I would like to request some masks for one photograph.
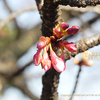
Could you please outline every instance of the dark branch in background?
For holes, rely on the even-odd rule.
[[[18,32],[17,37],[20,37],[18,36],[22,33],[20,33],[20,29],[18,25],[17,26],[17,22],[16,19],[13,19],[13,20]],[[12,11],[8,5],[9,4],[5,1],[7,0],[4,0],[4,3],[10,13],[12,13]]]
[[[17,17],[18,15],[22,13],[27,11],[36,10],[38,8],[34,7],[29,7],[31,8],[22,9],[24,10],[19,10],[16,12],[12,13],[4,20],[0,22],[0,28],[1,30],[4,26],[5,25],[10,21]]]
[[[10,84],[18,88],[19,89],[25,94],[32,100],[39,100],[39,98],[38,98],[33,94],[32,93],[28,88],[25,82],[25,80],[23,76],[21,75],[19,75],[15,77],[11,80],[10,79],[8,80],[12,83]]]
[[[100,4],[100,0],[58,0],[59,4],[64,5],[70,5],[72,7],[76,7],[74,6],[78,7],[82,7],[91,6],[96,6],[96,4]]]
[[[73,97],[76,90],[77,85],[79,78],[81,70],[81,66],[79,66],[79,70],[77,75],[75,84],[72,94],[70,98],[70,100],[72,100]]]

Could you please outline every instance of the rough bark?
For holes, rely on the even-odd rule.
[[[77,7],[81,7],[92,6],[96,6],[96,4],[100,4],[100,0],[58,0],[59,4],[64,5],[70,5],[71,7],[76,6]]]

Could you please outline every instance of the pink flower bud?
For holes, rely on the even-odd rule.
[[[50,51],[51,61],[52,65],[56,71],[61,72],[63,72],[64,71],[66,67],[64,57],[64,55],[61,55],[61,57],[58,57],[54,51],[53,51],[51,47],[50,46]]]
[[[45,44],[45,45],[49,43],[51,41],[49,37],[47,37],[41,36],[39,39],[39,40],[44,42]]]
[[[71,43],[64,43],[65,48],[69,51],[72,52],[76,52],[77,51],[76,44],[75,45],[72,41]]]
[[[72,34],[76,34],[78,32],[79,28],[80,27],[74,26],[72,26],[73,32]]]
[[[43,51],[39,50],[37,52],[33,57],[33,62],[37,67],[42,61],[42,52]]]
[[[74,26],[73,26],[67,30],[67,33],[68,35],[75,34],[78,32],[79,28],[80,27]]]
[[[48,71],[51,67],[51,60],[50,60],[47,52],[45,51],[43,55],[43,59],[41,64],[45,71]]]
[[[60,28],[61,27],[56,27],[54,28],[53,29],[53,35],[57,38],[62,38],[63,37],[63,33]]]
[[[39,49],[43,49],[45,46],[45,42],[41,41],[37,44],[37,48]]]
[[[61,24],[61,28],[64,30],[66,30],[69,26],[70,25],[64,22],[62,23]]]
[[[71,28],[69,28],[66,33],[68,34],[66,35],[71,35],[73,33],[73,29]]]

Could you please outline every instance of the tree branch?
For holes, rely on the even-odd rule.
[[[41,0],[35,0],[37,5],[38,10],[41,16],[42,11],[41,8],[42,8],[42,4]]]
[[[25,94],[30,98],[32,99],[30,100],[38,100],[40,99],[36,97],[28,88],[26,82],[25,84],[25,80],[23,76],[21,75],[19,75],[15,77],[8,80],[12,83],[10,84],[18,88]]]
[[[7,17],[4,21],[0,22],[0,29],[4,27],[4,25],[5,25],[10,21],[16,17],[20,14],[24,12],[32,10],[36,10],[36,8],[34,7],[30,7],[32,8],[27,8],[13,13]]]
[[[79,53],[83,52],[91,48],[100,44],[100,34],[97,34],[91,37],[85,38],[79,41],[78,41],[75,43],[77,47],[77,52],[69,52],[66,50],[64,51],[65,59],[66,60],[71,59],[69,58],[73,57]],[[59,57],[61,55],[61,51],[59,48],[56,52]]]
[[[15,18],[13,21],[15,26],[17,29],[18,33],[17,34],[17,39],[19,37],[21,33],[20,30],[19,25],[18,27],[17,22]],[[12,11],[9,6],[7,2],[5,1],[7,0],[5,0],[3,1],[7,9],[11,14],[12,12]]]
[[[44,3],[42,9],[42,21],[43,19],[42,28],[42,35],[47,36],[48,36],[48,37],[53,35],[53,28],[58,22],[58,5],[55,0],[44,0]],[[58,86],[59,81],[59,77],[60,73],[59,73],[53,69],[53,66],[52,69],[51,69],[44,74],[42,78],[43,87],[42,92],[41,99],[39,100],[58,100],[57,88]]]
[[[70,11],[79,12],[83,12],[81,13],[85,12],[89,12],[88,11],[94,12],[98,14],[100,14],[100,5],[94,7],[93,6],[89,6],[85,8],[80,8],[67,6],[60,6],[61,11],[62,10]]]
[[[71,7],[76,6],[77,7],[81,7],[92,6],[96,6],[96,4],[100,4],[100,0],[58,0],[59,4],[64,5],[70,5]]]
[[[44,3],[42,9],[42,17],[43,15],[42,20],[43,20],[42,27],[42,34],[45,36],[52,36],[53,34],[53,28],[58,22],[57,18],[58,20],[58,4],[54,1],[56,0],[44,0]]]
[[[72,94],[70,98],[70,100],[72,100],[73,97],[76,90],[76,89],[78,82],[81,70],[81,66],[79,66],[79,68],[76,79],[74,88]]]

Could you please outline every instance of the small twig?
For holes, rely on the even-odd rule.
[[[12,83],[10,84],[18,88],[19,89],[25,94],[32,100],[39,100],[39,98],[37,97],[28,89],[27,84],[26,84],[24,79],[22,75],[18,75],[18,76],[13,78],[12,80],[10,79],[8,80]]]
[[[95,46],[100,45],[100,34],[97,34],[90,37],[86,38],[85,38],[79,41],[75,42],[75,43],[77,47],[77,52],[69,52],[66,50],[64,51],[65,59],[66,60],[70,59],[70,58],[75,56],[77,54],[85,51]],[[61,50],[59,48],[57,51],[57,55],[59,55],[60,57],[61,52],[60,54]],[[70,55],[70,56],[69,57],[69,55]]]
[[[4,21],[0,22],[0,29],[4,27],[4,25],[5,25],[10,21],[16,17],[20,14],[24,12],[32,10],[36,10],[38,8],[34,7],[30,7],[32,8],[27,8],[13,13],[8,16]]]
[[[79,66],[78,74],[77,75],[75,85],[71,96],[69,100],[72,100],[73,97],[76,90],[76,89],[78,82],[81,70],[81,66]]]
[[[14,24],[16,27],[18,32],[17,33],[17,38],[19,38],[20,34],[21,34],[19,26],[18,27],[16,19],[13,19],[14,23]],[[10,13],[11,15],[12,11],[9,6],[7,2],[5,1],[7,0],[5,0],[3,1],[7,9]]]

